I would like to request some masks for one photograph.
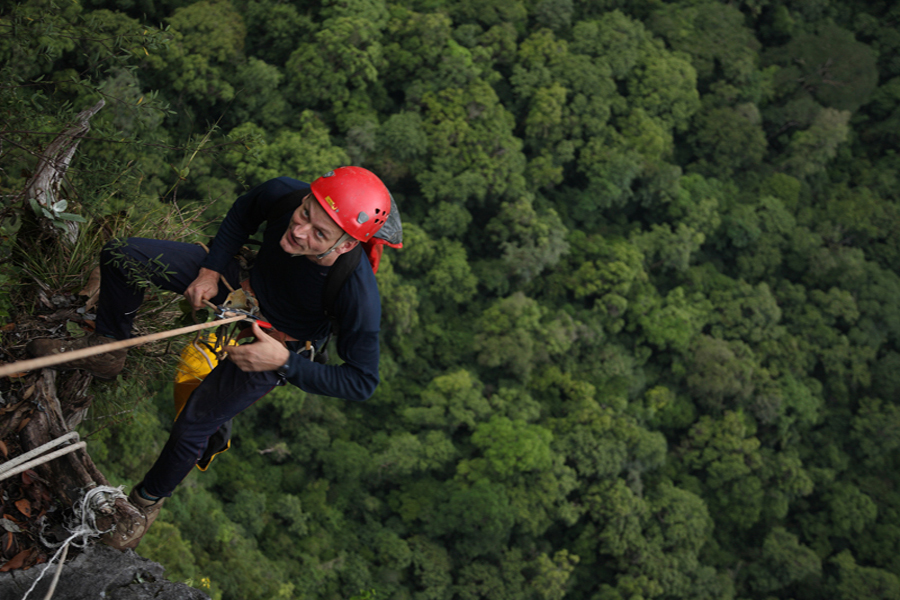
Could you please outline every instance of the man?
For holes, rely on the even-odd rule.
[[[251,327],[255,342],[227,348],[228,359],[220,362],[190,396],[155,464],[128,496],[143,518],[137,521],[121,522],[103,540],[117,549],[135,548],[158,514],[161,505],[196,464],[213,432],[285,380],[310,393],[363,401],[371,396],[378,384],[380,299],[374,273],[383,243],[400,248],[402,235],[398,212],[386,187],[373,173],[358,167],[341,167],[309,184],[285,177],[269,180],[240,197],[228,212],[207,254],[200,246],[176,242],[132,238],[123,243],[108,243],[101,257],[101,286],[95,334],[78,341],[34,340],[28,348],[33,355],[41,356],[130,337],[133,318],[143,299],[144,282],[186,295],[194,308],[223,303],[229,291],[222,281],[223,277],[234,289],[240,285],[240,266],[235,257],[249,237],[265,222],[262,243],[248,281],[265,318],[278,332],[269,336],[254,322]],[[340,333],[336,350],[344,362],[340,366],[320,364],[297,354],[309,342],[318,348],[328,337],[331,325],[321,304],[326,276],[339,257],[354,250],[361,243],[367,251],[341,287],[335,306]],[[124,366],[125,349],[66,363],[65,368],[85,368],[101,378],[114,378]],[[299,207],[284,209],[287,196],[301,202]]]

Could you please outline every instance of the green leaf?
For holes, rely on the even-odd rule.
[[[59,213],[58,218],[69,221],[76,222],[87,222],[86,218],[80,215],[72,213]]]
[[[67,321],[66,325],[66,329],[69,334],[73,337],[77,338],[82,337],[86,335],[84,330],[76,323],[72,321]]]

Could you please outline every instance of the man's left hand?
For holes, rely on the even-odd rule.
[[[250,372],[273,371],[284,365],[289,359],[290,351],[282,344],[265,333],[254,320],[252,324],[252,330],[256,340],[252,343],[225,347],[229,357],[242,371]]]

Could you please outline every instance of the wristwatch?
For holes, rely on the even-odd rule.
[[[280,367],[276,369],[276,373],[282,378],[286,378],[287,374],[290,364],[290,356],[286,363]]]

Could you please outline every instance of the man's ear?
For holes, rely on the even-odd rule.
[[[344,242],[337,247],[334,251],[337,254],[343,254],[352,250],[359,244],[358,240],[351,238]]]

